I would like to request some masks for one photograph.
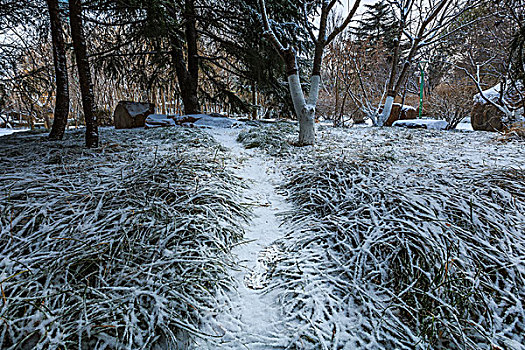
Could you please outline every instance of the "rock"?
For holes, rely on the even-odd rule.
[[[418,111],[414,107],[406,105],[402,105],[398,103],[394,103],[389,117],[384,124],[384,126],[392,126],[393,123],[398,120],[406,120],[417,119],[418,115]],[[383,112],[381,108],[380,113]]]
[[[501,94],[502,84],[498,84],[474,96],[474,104],[471,113],[471,122],[473,130],[490,131],[505,131],[513,123],[518,122],[524,118],[523,113],[523,98],[525,90],[519,82],[513,86],[508,86]],[[502,110],[490,103],[486,100],[499,105],[505,105],[507,108],[516,112],[513,116],[506,115]]]
[[[471,114],[471,123],[473,130],[486,131],[501,131],[505,129],[502,119],[502,112],[496,107],[488,103],[476,102],[473,107]]]
[[[211,116],[207,114],[199,114],[176,116],[172,116],[157,114],[151,114],[146,118],[145,127],[148,128],[174,126],[194,127],[201,128],[232,128],[244,124],[237,120],[225,117]]]
[[[223,113],[222,114],[220,113],[213,112],[208,114],[208,115],[212,117],[219,117],[219,118],[223,117],[227,117],[227,115]]]
[[[446,130],[447,126],[448,126],[448,122],[444,120],[426,119],[414,119],[412,120],[399,120],[394,122],[392,126],[410,128],[432,129],[433,130]]]
[[[160,114],[151,114],[146,118],[145,123],[145,128],[149,128],[162,127],[172,126],[176,125],[175,120],[171,117],[166,115]]]
[[[174,126],[192,126],[199,118],[189,115],[178,116],[174,115],[152,114],[146,118],[145,123],[145,128],[165,127]]]
[[[234,119],[229,118],[225,117],[212,117],[206,114],[198,114],[196,115],[188,115],[188,117],[192,117],[198,119],[192,124],[196,127],[203,128],[231,128],[236,127],[243,124],[242,123]]]
[[[114,112],[114,125],[116,129],[124,129],[140,127],[144,127],[147,116],[154,113],[155,105],[152,103],[145,103],[126,101],[120,101],[117,106]]]

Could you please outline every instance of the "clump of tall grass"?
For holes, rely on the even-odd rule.
[[[292,124],[287,122],[281,122],[273,124],[260,126],[255,128],[251,128],[240,132],[237,139],[246,149],[257,148],[264,150],[269,154],[275,156],[288,154],[291,150],[290,135],[295,131],[296,127]]]
[[[287,316],[286,323],[297,336],[290,348],[317,349],[522,349],[525,342],[525,313],[523,305],[525,298],[525,174],[523,170],[494,171],[475,169],[469,172],[429,171],[424,168],[392,168],[386,172],[379,162],[356,161],[333,155],[316,158],[290,169],[290,177],[283,187],[295,208],[284,216],[289,228],[287,235],[279,243],[284,253],[273,275],[272,287],[281,291],[281,303]]]
[[[247,217],[246,209],[239,204],[239,181],[226,170],[220,160],[220,149],[207,134],[195,130],[171,128],[159,130],[104,131],[103,138],[111,140],[95,151],[82,148],[82,134],[69,133],[65,142],[49,142],[38,136],[8,137],[0,143],[3,158],[0,163],[0,349],[171,349],[187,347],[192,335],[207,336],[198,332],[201,316],[214,306],[214,295],[218,289],[229,288],[231,283],[227,270],[230,263],[230,249],[242,236],[241,224]]]

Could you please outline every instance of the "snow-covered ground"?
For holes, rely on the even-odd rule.
[[[424,119],[414,119],[410,120],[400,120],[396,121],[391,125],[394,127],[419,128],[429,129],[436,130],[445,130],[449,123],[444,120]]]
[[[315,151],[325,154],[329,152],[343,152],[353,159],[372,159],[380,157],[389,158],[396,164],[414,165],[418,164],[434,168],[462,168],[466,171],[473,166],[478,166],[500,168],[510,167],[523,168],[525,161],[524,142],[516,140],[499,141],[500,135],[498,133],[478,131],[474,132],[409,129],[399,128],[379,128],[358,126],[348,129],[324,127],[318,129],[318,144]]]
[[[294,336],[290,345],[293,349],[478,349],[485,348],[524,349],[524,311],[521,301],[525,299],[524,270],[525,188],[523,140],[500,140],[498,133],[425,130],[417,129],[355,127],[347,130],[319,126],[316,146],[287,149],[277,160],[280,166],[288,169],[285,173],[287,198],[295,205],[285,218],[288,225],[285,237],[277,242],[283,253],[271,280],[271,286],[281,290],[279,298],[289,334]],[[275,155],[272,149],[281,144],[276,138],[278,126],[260,132],[261,148]],[[298,134],[286,131],[280,136],[292,142]],[[245,137],[253,145],[256,132],[252,131],[252,138]]]
[[[11,136],[0,139],[0,161],[1,227],[6,244],[22,244],[26,241],[9,240],[10,234],[33,237],[40,255],[17,255],[18,249],[0,250],[0,280],[8,301],[15,300],[22,285],[31,285],[31,300],[49,292],[44,304],[59,316],[66,307],[87,311],[52,319],[33,304],[0,303],[0,316],[16,330],[24,329],[26,318],[10,319],[24,307],[37,315],[47,342],[77,341],[77,335],[100,334],[108,339],[148,345],[155,341],[146,337],[161,329],[157,350],[170,348],[161,342],[164,336],[187,338],[189,332],[169,333],[182,325],[194,333],[195,344],[178,345],[185,349],[327,349],[460,348],[451,338],[469,342],[467,348],[486,347],[522,350],[523,301],[524,241],[525,152],[523,140],[499,140],[497,133],[430,130],[357,126],[345,130],[318,125],[316,146],[296,148],[289,144],[297,138],[295,124],[283,123],[252,129],[248,150],[236,141],[242,126],[220,119],[212,119],[205,132],[177,127],[149,130],[101,130],[101,148],[94,150],[83,149],[82,131],[68,131],[63,142],[40,142],[44,135]],[[63,251],[83,263],[97,261],[92,276],[116,285],[100,288],[90,282],[80,285],[109,300],[107,305],[97,299],[81,307],[82,298],[55,298],[48,287],[57,288],[65,264]],[[40,281],[37,274],[52,265],[59,278]],[[122,270],[119,261],[134,262],[138,241],[143,262]],[[189,254],[204,254],[202,262],[182,264]],[[115,249],[105,251],[101,242],[112,242],[119,233]],[[41,259],[49,248],[57,261]],[[37,273],[29,274],[15,261],[21,261]],[[137,308],[112,304],[121,299]],[[127,338],[111,329],[121,326]],[[145,294],[154,296],[155,303],[149,305]],[[104,262],[113,261],[108,275]],[[147,319],[139,328],[132,323]],[[67,332],[61,322],[68,317]],[[73,219],[60,217],[61,210]],[[246,221],[246,208],[253,214]],[[106,313],[115,318],[106,321]]]
[[[29,130],[30,129],[18,129],[4,128],[0,128],[0,137],[3,136],[12,134],[17,132],[21,132]]]
[[[216,337],[214,342],[205,344],[201,340],[196,344],[195,349],[258,349],[283,348],[290,343],[289,336],[283,330],[282,317],[277,300],[278,291],[266,291],[268,275],[280,253],[278,247],[272,244],[285,235],[278,214],[290,208],[290,204],[286,203],[284,197],[276,192],[275,187],[282,183],[281,174],[274,161],[254,149],[246,150],[236,140],[239,130],[225,129],[214,129],[209,132],[220,144],[230,149],[231,157],[228,165],[233,168],[234,174],[240,177],[246,184],[244,195],[246,203],[253,211],[253,219],[245,227],[244,242],[232,250],[239,265],[231,271],[236,283],[237,289],[221,296],[222,308],[210,314],[205,321],[203,331]]]

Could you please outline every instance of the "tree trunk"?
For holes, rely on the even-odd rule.
[[[86,126],[86,147],[90,148],[94,147],[98,147],[99,137],[96,117],[94,114],[94,99],[90,68],[89,62],[87,56],[87,49],[83,29],[83,25],[81,16],[82,8],[81,0],[69,0],[70,20],[71,32],[77,65],[82,101],[84,115]]]
[[[391,65],[391,69],[387,86],[387,95],[385,103],[383,109],[382,113],[379,117],[378,122],[378,126],[383,126],[387,119],[389,118],[394,100],[397,94],[396,85],[397,66],[398,66],[400,58],[400,48],[401,42],[402,30],[404,26],[404,21],[401,21],[399,25],[400,26],[396,37],[396,45],[395,47]]]
[[[258,118],[258,110],[257,91],[257,85],[255,81],[253,81],[252,84],[252,120],[257,120]]]
[[[201,112],[201,109],[198,98],[199,66],[199,62],[197,42],[196,17],[194,0],[185,0],[183,16],[185,23],[185,35],[187,52],[187,66],[185,59],[183,50],[184,46],[182,41],[178,38],[176,33],[171,33],[170,38],[172,49],[171,54],[176,73],[184,108],[184,114],[197,114]],[[177,15],[173,7],[169,8],[171,16],[177,19]]]
[[[320,77],[317,75],[311,77],[311,86],[309,98],[307,104],[306,102],[301,85],[297,67],[295,52],[292,50],[288,50],[286,59],[287,69],[289,73],[288,80],[289,88],[296,115],[299,121],[299,135],[298,146],[313,145],[315,141],[315,123],[314,125],[315,109],[319,89]]]
[[[54,118],[49,138],[53,140],[62,140],[66,128],[69,111],[69,100],[68,81],[67,64],[64,40],[62,32],[62,24],[59,11],[59,5],[58,0],[47,0],[48,9],[49,9],[51,32],[55,74],[56,92]]]

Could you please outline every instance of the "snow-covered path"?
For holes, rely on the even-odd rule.
[[[235,174],[244,179],[248,186],[244,194],[248,205],[252,206],[254,217],[245,228],[245,243],[234,248],[233,252],[238,258],[241,270],[231,272],[237,284],[237,291],[221,296],[223,308],[211,314],[205,322],[203,332],[219,336],[214,344],[203,344],[204,340],[198,340],[197,349],[276,349],[284,348],[289,340],[282,330],[282,320],[277,303],[275,291],[264,292],[267,265],[279,255],[277,247],[271,244],[285,234],[280,226],[280,221],[276,214],[289,209],[289,204],[285,203],[284,197],[275,192],[275,186],[280,180],[280,176],[272,160],[265,158],[253,150],[246,150],[236,140],[239,131],[234,129],[214,129],[209,132],[221,144],[231,150],[231,159]]]

